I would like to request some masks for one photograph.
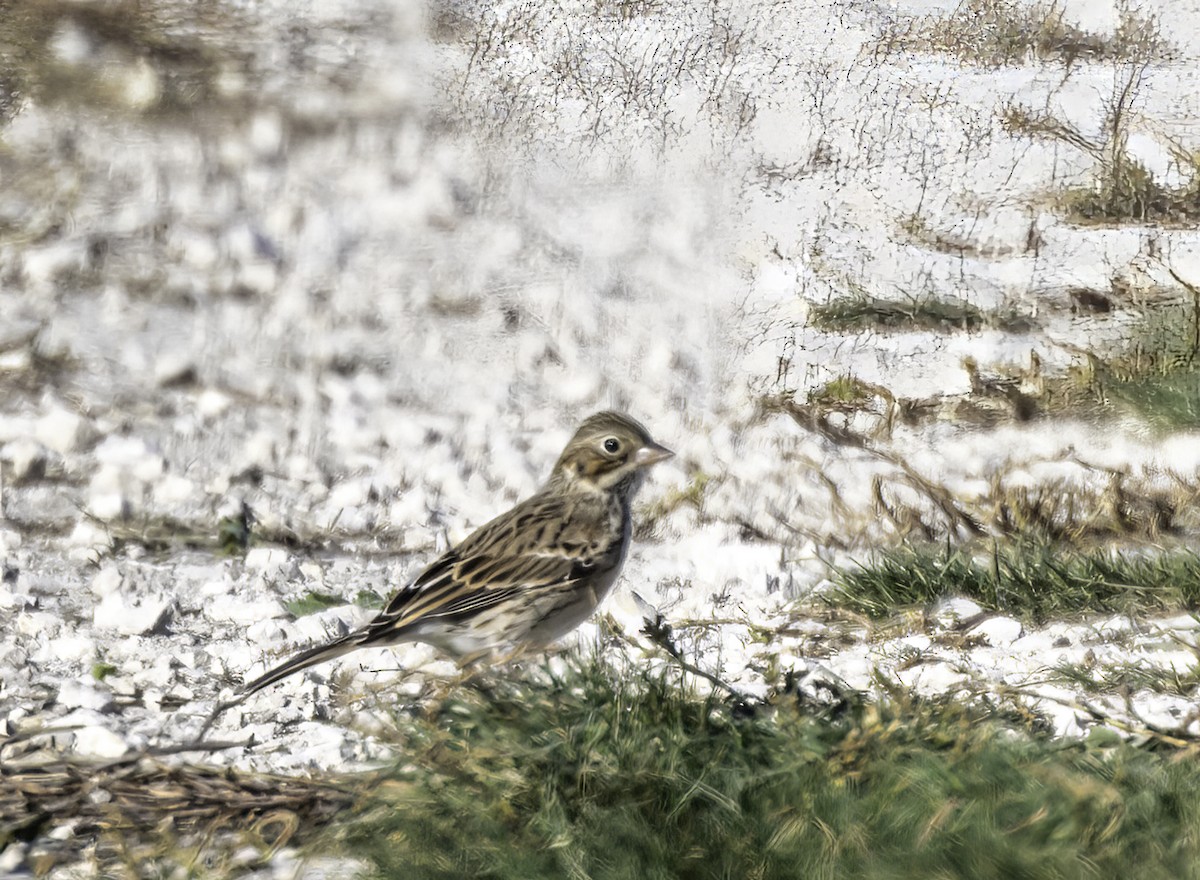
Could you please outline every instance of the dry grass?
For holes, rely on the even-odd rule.
[[[1162,35],[1157,20],[1127,7],[1122,10],[1118,27],[1112,35],[1088,32],[1066,20],[1064,6],[1056,2],[1021,2],[1017,0],[963,0],[954,10],[894,24],[885,33],[880,45],[887,52],[933,52],[950,55],[963,62],[995,67],[1022,64],[1032,61],[1054,61],[1069,65],[1078,61],[1099,61],[1144,58],[1157,59],[1169,56],[1170,46]]]
[[[1047,112],[1016,104],[1009,105],[1001,115],[1001,124],[1010,134],[1031,139],[1057,141],[1080,150],[1094,159],[1097,169],[1095,182],[1090,186],[1068,189],[1057,196],[1058,207],[1069,220],[1083,224],[1106,225],[1133,223],[1189,225],[1200,219],[1200,153],[1178,141],[1171,145],[1178,168],[1187,179],[1185,183],[1174,187],[1159,182],[1141,162],[1130,154],[1128,144],[1136,117],[1135,111],[1140,89],[1157,55],[1148,50],[1115,67],[1114,89],[1108,100],[1102,132],[1099,138],[1092,137],[1074,125]]]
[[[1128,152],[1128,118],[1145,68],[1133,68],[1124,88],[1119,91],[1110,107],[1105,127],[1105,139],[1099,142],[1088,138],[1072,126],[1045,112],[1014,104],[1005,109],[1001,117],[1002,126],[1013,135],[1035,139],[1054,140],[1079,148],[1096,160],[1098,170],[1093,185],[1068,189],[1057,196],[1058,207],[1071,222],[1090,225],[1110,225],[1130,223],[1150,223],[1172,225],[1190,225],[1200,218],[1200,154],[1176,145],[1177,164],[1188,180],[1178,187],[1167,186],[1156,179],[1142,163]]]
[[[97,761],[32,752],[12,760],[14,739],[2,741],[6,760],[0,768],[0,852],[10,843],[28,842],[27,864],[40,876],[57,865],[72,864],[86,857],[108,877],[148,877],[182,869],[189,875],[226,876],[264,864],[276,850],[295,840],[302,840],[354,802],[364,781],[317,780],[249,773],[195,765],[169,765],[158,759],[138,755],[111,761]],[[247,846],[258,855],[249,859],[233,856]]]
[[[631,132],[641,144],[662,149],[697,125],[710,127],[716,137],[736,137],[755,118],[766,72],[783,64],[781,58],[763,59],[774,51],[752,23],[757,16],[722,0],[670,7],[657,0],[604,0],[564,13],[562,8],[528,0],[499,8],[492,3],[468,0],[456,4],[455,34],[471,58],[467,70],[450,88],[461,101],[458,114],[478,134],[510,137],[516,145],[544,136],[546,121],[567,112],[555,135],[589,148],[603,147],[614,161],[628,150]]]

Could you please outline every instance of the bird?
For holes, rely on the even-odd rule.
[[[622,412],[602,411],[585,419],[564,448],[541,490],[484,525],[435,560],[399,592],[373,620],[357,630],[303,651],[241,687],[239,701],[291,675],[357,649],[417,642],[429,644],[466,665],[505,650],[540,650],[573,630],[589,618],[615,584],[627,554],[632,532],[631,503],[650,467],[675,453],[654,441],[644,426]]]

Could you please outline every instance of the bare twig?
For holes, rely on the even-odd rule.
[[[644,626],[641,632],[649,638],[652,643],[661,648],[685,671],[708,682],[734,699],[740,708],[752,710],[762,701],[735,688],[717,676],[697,666],[686,659],[675,641],[673,629],[661,614],[656,613],[654,619],[648,617],[644,618]]]

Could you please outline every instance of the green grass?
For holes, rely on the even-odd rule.
[[[1200,428],[1200,288],[1177,274],[1172,273],[1187,295],[1179,300],[1147,311],[1131,340],[1120,353],[1105,364],[1101,381],[1103,394],[1112,402],[1136,415],[1153,427],[1163,431]]]
[[[1163,431],[1195,429],[1200,426],[1200,368],[1191,368],[1141,376],[1135,379],[1114,382],[1108,386],[1108,390],[1115,401],[1138,416],[1153,427]]]
[[[882,553],[869,563],[837,573],[834,590],[825,596],[826,601],[878,619],[949,596],[966,596],[988,609],[1037,620],[1051,616],[1091,611],[1121,612],[1176,608],[1196,608],[1200,603],[1200,556],[1185,550],[1144,555],[1125,555],[1106,550],[1077,550],[1027,543],[999,546],[988,556],[976,558],[963,549],[949,551],[930,548],[906,547]]]
[[[386,598],[375,591],[370,589],[359,590],[354,599],[354,604],[358,607],[371,610],[380,609],[386,604]]]
[[[350,603],[340,595],[311,591],[309,591],[295,599],[285,602],[284,606],[288,613],[297,618],[322,611],[334,607],[339,607]]]
[[[1160,290],[1151,301],[1138,304],[1139,319],[1129,327],[1126,337],[1109,345],[1102,357],[1090,352],[1064,374],[1047,378],[1046,405],[1053,411],[1093,417],[1131,416],[1159,433],[1200,428],[1200,287],[1166,266],[1168,272],[1182,289],[1181,295],[1172,290],[1169,298]],[[1118,287],[1113,290],[1114,299],[1137,302],[1138,292]]]
[[[340,607],[351,603],[361,608],[372,610],[382,608],[387,600],[374,590],[366,589],[359,591],[351,600],[336,594],[311,591],[284,603],[284,607],[294,617],[301,617],[335,607]]]
[[[1073,663],[1064,663],[1056,666],[1045,676],[1048,680],[1060,682],[1084,689],[1091,693],[1111,693],[1125,691],[1145,691],[1182,697],[1192,697],[1200,688],[1200,664],[1185,670],[1179,670],[1173,667],[1149,666],[1143,663],[1127,663],[1098,666],[1090,666]]]
[[[673,672],[568,659],[565,673],[536,681],[493,683],[486,696],[459,688],[430,714],[397,719],[405,734],[403,763],[383,779],[364,802],[320,847],[353,854],[370,866],[369,876],[413,880],[429,878],[639,878],[994,878],[1195,877],[1200,875],[1200,765],[1100,737],[1086,742],[1049,740],[953,702],[921,703],[898,697],[879,705],[862,704],[831,721],[789,695],[776,696],[772,707],[741,714],[680,688]]]
[[[932,297],[915,298],[905,302],[857,295],[834,299],[812,307],[809,314],[810,323],[816,328],[829,332],[854,332],[868,329],[893,330],[930,329],[934,330],[975,329],[985,324],[987,317],[980,309],[966,302],[936,299]]]
[[[1193,747],[1174,748],[1163,738],[1135,747],[1101,726],[1083,740],[1053,739],[1039,717],[961,699],[920,700],[881,681],[886,696],[874,703],[852,694],[834,705],[799,696],[787,677],[760,703],[706,696],[681,684],[678,670],[635,661],[560,655],[552,665],[504,673],[450,688],[428,705],[383,707],[401,758],[393,768],[324,780],[298,780],[148,762],[66,776],[68,788],[48,787],[37,769],[14,770],[19,815],[41,828],[81,826],[61,848],[39,843],[41,871],[72,861],[72,852],[94,852],[105,876],[239,877],[281,844],[302,844],[304,856],[350,856],[364,865],[366,877],[418,880],[470,877],[488,880],[692,878],[924,880],[928,878],[1200,878],[1200,770]],[[1083,681],[1079,668],[1063,668],[1062,679]],[[1140,681],[1132,666],[1115,681]],[[88,793],[112,792],[102,807]],[[1194,675],[1186,677],[1178,692],[1191,693]]]
[[[242,555],[250,545],[253,535],[254,519],[248,506],[243,502],[240,511],[235,515],[224,517],[218,521],[216,543],[219,552],[225,555]]]
[[[1082,375],[1092,396],[1105,407],[1131,414],[1157,431],[1166,432],[1200,428],[1200,288],[1172,272],[1184,289],[1186,296],[1165,304],[1144,307],[1142,320],[1136,325],[1130,339],[1102,361],[1096,358],[1091,369]]]
[[[112,664],[102,661],[98,661],[92,665],[91,673],[94,679],[98,681],[102,681],[108,677],[118,672],[118,667]]]

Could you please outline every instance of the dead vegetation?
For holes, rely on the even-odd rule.
[[[450,87],[460,100],[460,115],[479,133],[516,136],[519,141],[535,138],[546,128],[544,121],[570,111],[563,127],[568,137],[584,146],[621,152],[629,132],[638,132],[638,140],[661,149],[699,124],[734,137],[755,119],[763,76],[783,64],[777,57],[764,64],[760,53],[773,51],[749,22],[756,18],[717,0],[676,8],[651,0],[617,0],[595,3],[565,21],[562,9],[533,2],[497,6],[472,0],[455,6],[453,33],[470,53],[467,69]]]
[[[320,780],[243,772],[210,766],[174,765],[146,754],[102,762],[37,750],[0,763],[0,850],[13,843],[28,843],[27,864],[40,876],[57,866],[88,859],[114,876],[143,876],[156,865],[200,867],[216,876],[230,876],[238,866],[244,869],[265,863],[276,850],[326,824],[357,799],[356,791],[335,778]],[[236,865],[234,854],[248,846],[257,855]],[[0,743],[10,755],[16,742],[11,738]]]
[[[1148,52],[1136,55],[1114,66],[1114,88],[1108,99],[1100,137],[1092,137],[1076,125],[1052,113],[1013,102],[1003,110],[1000,121],[1005,130],[1018,137],[1062,143],[1082,151],[1096,162],[1095,182],[1088,186],[1069,188],[1056,195],[1057,206],[1070,221],[1090,225],[1149,223],[1164,225],[1188,225],[1200,220],[1200,152],[1176,139],[1167,139],[1170,152],[1184,182],[1173,186],[1158,180],[1143,162],[1130,153],[1129,142],[1137,116],[1135,112],[1141,88],[1156,57]]]
[[[1077,62],[1169,57],[1171,51],[1156,19],[1123,5],[1115,32],[1108,34],[1087,31],[1067,20],[1064,3],[1040,1],[1029,3],[1012,0],[963,0],[951,11],[893,23],[885,32],[879,44],[884,53],[926,52],[950,55],[965,63],[994,67],[1024,64],[1030,61],[1062,63],[1069,66]]]
[[[979,329],[987,320],[985,313],[970,303],[929,297],[916,297],[903,301],[860,296],[848,296],[812,306],[809,315],[810,323],[819,329],[830,332],[854,332],[872,328],[879,331],[924,329],[946,331]]]
[[[872,476],[870,509],[846,500],[839,485],[825,474],[818,461],[806,464],[827,496],[820,505],[836,513],[836,522],[819,541],[847,548],[878,540],[881,525],[894,539],[938,541],[989,536],[1014,541],[1031,539],[1077,546],[1097,546],[1107,543],[1142,546],[1176,542],[1200,529],[1200,482],[1195,474],[1164,471],[1134,473],[1073,458],[1058,462],[1031,462],[986,475],[987,489],[966,494],[947,484],[941,475],[922,472],[890,443],[888,433],[840,418],[836,410],[817,402],[799,403],[787,396],[763,400],[763,415],[782,414],[851,455],[865,456],[888,467]],[[1029,473],[1045,464],[1065,473],[1063,477],[1032,480]],[[785,534],[806,535],[805,529],[777,514]]]

